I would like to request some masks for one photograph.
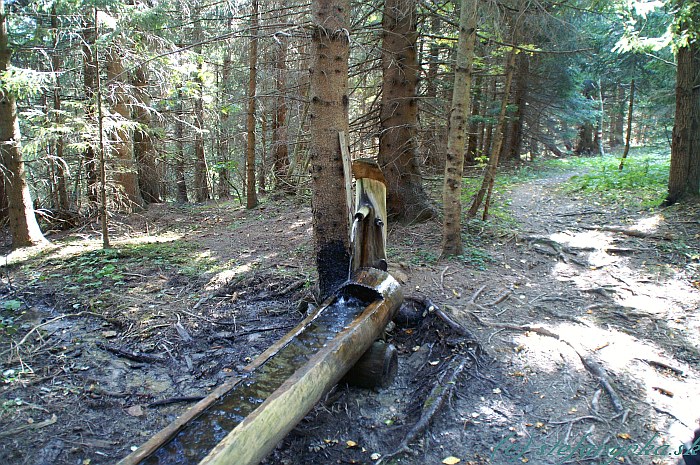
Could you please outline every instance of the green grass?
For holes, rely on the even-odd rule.
[[[618,205],[629,208],[646,209],[656,207],[664,200],[667,190],[670,157],[667,152],[654,151],[647,149],[633,149],[625,162],[624,169],[620,172],[618,168],[620,161],[620,156],[592,157],[588,158],[576,157],[549,161],[548,165],[572,172],[578,172],[585,171],[585,174],[575,175],[564,184],[563,188],[565,192],[594,196],[601,204]]]

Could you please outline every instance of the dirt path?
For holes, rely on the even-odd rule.
[[[400,371],[392,387],[375,393],[339,384],[287,437],[265,464],[377,463],[438,464],[450,456],[471,464],[535,463],[540,464],[587,463],[674,464],[673,454],[698,419],[700,324],[697,257],[699,239],[696,206],[678,207],[655,213],[623,211],[563,193],[556,188],[565,176],[555,175],[517,186],[512,193],[512,213],[519,227],[497,233],[473,227],[465,257],[438,263],[440,223],[435,222],[409,227],[393,226],[389,238],[390,270],[403,284],[408,301],[386,338],[400,350]],[[239,369],[303,317],[311,295],[311,247],[309,209],[289,202],[271,202],[252,212],[223,203],[189,207],[155,206],[146,213],[125,218],[115,231],[118,253],[101,255],[96,232],[84,229],[55,240],[56,248],[3,269],[1,297],[20,306],[4,309],[1,324],[3,384],[0,389],[0,464],[112,464],[181,413],[193,401],[176,398],[201,396]],[[449,387],[452,394],[425,431],[420,431],[404,452],[388,459],[430,406],[425,403],[461,360],[463,371]],[[433,305],[461,324],[473,337],[458,334],[435,315]],[[626,447],[625,459],[603,458],[614,447]],[[627,233],[601,230],[614,225]],[[164,398],[174,403],[156,405]]]

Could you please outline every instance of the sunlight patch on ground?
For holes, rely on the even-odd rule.
[[[206,285],[205,289],[209,291],[218,289],[230,283],[238,277],[254,269],[257,264],[256,262],[250,262],[236,266],[231,269],[225,270],[213,276]]]
[[[560,341],[554,338],[541,335],[534,333],[524,333],[514,337],[513,341],[517,344],[516,351],[526,365],[533,369],[537,372],[556,373],[563,369],[568,372],[573,369],[580,370],[584,369],[579,362],[576,367],[565,367],[571,349]],[[563,358],[566,353],[567,360]]]
[[[650,217],[640,219],[632,228],[646,233],[651,233],[657,230],[660,224],[664,220],[663,215],[657,214]]]
[[[598,231],[585,231],[574,233],[568,231],[562,232],[551,234],[549,238],[561,244],[579,248],[592,247],[596,249],[603,249],[608,246],[613,242],[612,237],[610,234]]]

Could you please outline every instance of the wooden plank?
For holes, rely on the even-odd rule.
[[[352,177],[351,158],[347,141],[346,136],[344,131],[338,131],[343,166],[346,196],[346,204],[349,222],[348,223],[349,228],[348,233],[350,236],[353,220],[353,214],[354,210],[352,200],[353,202],[352,193]]]

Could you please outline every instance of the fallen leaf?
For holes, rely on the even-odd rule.
[[[458,458],[453,456],[449,456],[442,460],[442,463],[446,465],[454,465],[460,462],[462,460]]]
[[[354,448],[358,446],[358,445],[355,441],[349,440],[347,441],[346,442],[347,448]]]
[[[377,460],[381,458],[381,454],[377,453],[372,453],[370,457],[371,459],[376,461]]]
[[[540,422],[536,422],[535,427],[535,428],[540,429],[544,427],[545,426],[544,423]]]
[[[627,433],[621,433],[617,434],[617,436],[618,438],[627,440],[631,439],[631,435]]]

